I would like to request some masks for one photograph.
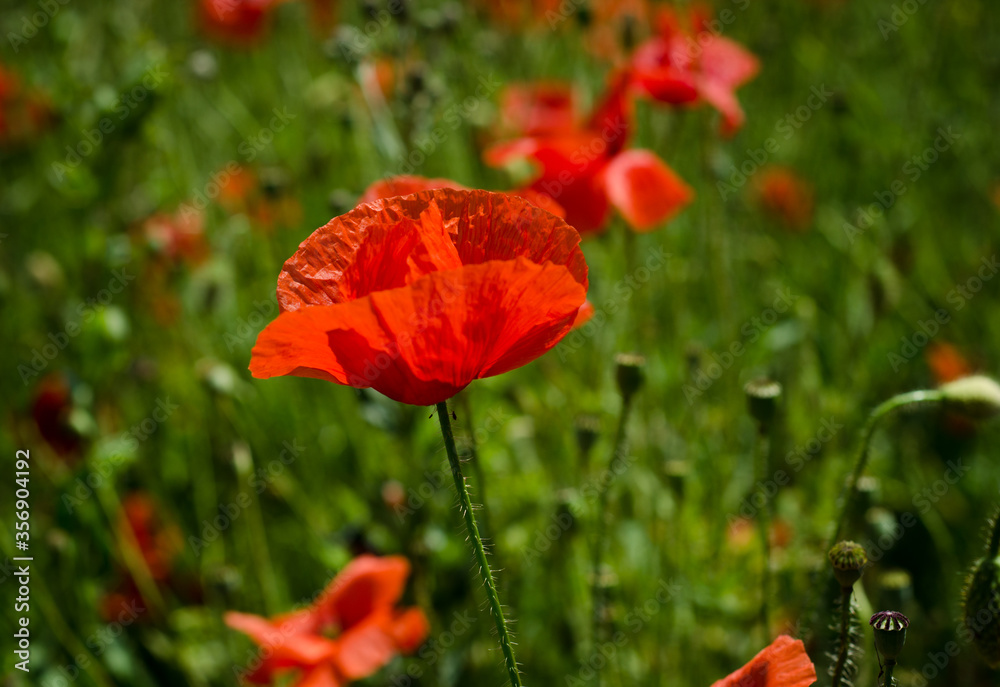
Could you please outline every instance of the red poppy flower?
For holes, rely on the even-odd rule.
[[[512,84],[505,87],[500,99],[501,131],[503,135],[532,136],[558,134],[574,128],[578,125],[575,93],[571,84],[555,81],[541,81],[527,84]]]
[[[925,358],[938,385],[971,375],[974,371],[971,365],[956,347],[946,342],[934,342],[926,349]]]
[[[0,145],[14,145],[21,144],[33,138],[47,128],[51,120],[51,109],[47,97],[39,91],[31,90],[24,87],[18,74],[0,65]]]
[[[246,677],[250,682],[269,683],[278,673],[295,670],[300,671],[297,687],[338,687],[369,676],[382,668],[397,654],[414,651],[427,637],[429,625],[422,611],[416,608],[397,610],[396,605],[403,593],[410,566],[406,558],[363,555],[353,560],[332,582],[311,607],[270,619],[234,612],[225,614],[225,621],[230,627],[246,634],[266,651],[260,666]]]
[[[723,679],[713,683],[712,687],[808,687],[816,682],[817,676],[813,665],[805,651],[803,643],[786,635],[781,635],[770,645],[759,653],[742,668]]]
[[[763,171],[756,184],[760,202],[765,211],[777,218],[790,229],[801,232],[807,230],[812,223],[814,208],[814,192],[812,186],[791,170],[783,167],[772,167]]]
[[[201,0],[200,6],[202,23],[206,31],[213,36],[220,39],[240,43],[250,43],[262,37],[267,30],[270,10],[283,0]]]
[[[673,10],[664,7],[659,17],[659,34],[638,47],[631,60],[633,82],[639,91],[659,101],[677,105],[693,105],[703,102],[711,103],[722,115],[722,132],[730,136],[742,126],[745,117],[734,91],[755,76],[759,70],[759,60],[735,42],[707,29],[707,13],[698,9],[692,10],[689,17],[690,30],[685,30],[680,19]]]
[[[69,418],[73,408],[70,386],[65,377],[59,374],[54,374],[48,376],[40,382],[32,402],[32,416],[42,437],[60,457],[74,457],[78,454],[82,445],[82,436],[70,423]]]
[[[148,242],[157,252],[172,261],[185,260],[192,263],[201,263],[208,255],[208,248],[203,231],[204,220],[203,213],[190,206],[185,207],[171,215],[162,213],[151,216],[143,223],[143,231]]]
[[[626,94],[628,75],[622,74],[615,78],[611,90],[584,127],[556,135],[532,136],[497,145],[487,150],[484,157],[488,164],[500,166],[517,159],[529,159],[540,165],[541,173],[528,187],[531,191],[551,197],[565,209],[567,222],[582,233],[600,232],[605,228],[613,205],[635,230],[646,231],[671,218],[693,199],[693,192],[664,162],[651,152],[643,150],[623,150],[630,134],[632,106]]]
[[[568,332],[586,296],[587,269],[576,232],[563,221],[521,199],[493,192],[440,189],[365,203],[314,232],[286,263],[278,281],[278,301],[283,313],[259,335],[249,367],[256,378],[290,375],[319,378],[360,388],[371,387],[395,400],[416,405],[431,405],[448,399],[476,379],[500,374],[528,363],[549,350]]]
[[[180,534],[176,527],[166,525],[160,517],[156,504],[147,494],[140,492],[132,492],[123,500],[121,518],[119,528],[130,530],[137,543],[141,554],[153,579],[159,582],[165,581],[170,575],[174,560],[182,547]]]

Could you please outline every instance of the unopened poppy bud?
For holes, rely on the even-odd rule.
[[[624,399],[628,399],[641,388],[644,380],[642,369],[646,362],[643,356],[632,353],[621,353],[615,356],[616,368],[616,378],[619,389]]]
[[[767,378],[757,378],[747,383],[744,388],[748,403],[749,412],[762,428],[769,428],[776,413],[778,400],[782,392],[782,384]]]
[[[576,417],[575,422],[575,429],[576,439],[580,452],[583,456],[587,456],[590,452],[599,437],[600,429],[600,419],[597,415],[584,414]]]
[[[961,378],[943,385],[939,389],[945,406],[974,420],[985,420],[1000,414],[1000,384],[991,378],[984,375],[975,375]]]
[[[981,657],[993,668],[1000,668],[1000,624],[997,620],[997,615],[992,609],[1000,608],[1000,558],[984,558],[976,564],[965,592],[964,607],[964,623],[973,633],[973,643]]]
[[[828,552],[828,557],[834,570],[835,576],[842,588],[849,589],[860,579],[862,572],[868,561],[867,554],[861,545],[852,541],[840,541]]]
[[[895,661],[902,649],[905,642],[906,632],[909,621],[907,617],[901,613],[893,611],[883,611],[874,614],[870,619],[870,624],[874,630],[874,639],[877,650],[887,661]]]

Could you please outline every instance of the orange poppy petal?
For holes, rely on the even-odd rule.
[[[230,627],[247,635],[260,646],[272,649],[268,660],[279,662],[279,665],[315,665],[330,658],[336,651],[335,642],[320,636],[305,634],[289,634],[283,631],[266,619],[254,615],[235,612],[229,612],[224,615],[224,622]]]
[[[375,181],[365,190],[358,203],[368,203],[375,200],[397,196],[409,195],[418,192],[442,188],[466,190],[467,187],[445,178],[429,178],[416,175],[399,175],[388,177]]]
[[[328,345],[327,332],[339,325],[341,321],[336,310],[329,307],[322,307],[283,312],[260,333],[251,354],[249,368],[254,378],[263,379],[287,375],[314,378],[348,385],[348,374]]]
[[[711,687],[807,687],[815,683],[817,679],[815,669],[806,652],[802,641],[793,639],[786,635],[781,635],[770,645],[759,653],[745,666],[722,680],[715,682]]]
[[[377,611],[390,609],[401,597],[410,573],[410,563],[401,556],[382,556],[362,555],[350,562],[330,584],[316,604],[317,613],[328,622],[337,625],[343,630],[349,629]]]
[[[418,608],[410,608],[398,614],[393,621],[390,631],[394,641],[401,652],[408,653],[414,651],[423,643],[430,631],[430,625],[423,611]]]
[[[295,683],[295,687],[341,687],[344,683],[339,681],[332,666],[328,663],[324,663],[313,669],[305,673],[299,681]]]
[[[630,150],[617,155],[609,164],[603,173],[608,198],[634,229],[646,230],[673,217],[693,199],[693,190],[663,162],[654,154],[645,150]]]

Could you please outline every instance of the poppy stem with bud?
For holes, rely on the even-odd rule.
[[[513,649],[511,637],[499,598],[494,578],[478,528],[466,480],[463,475],[451,425],[450,417],[446,402],[438,402],[436,408],[447,453],[466,526],[487,595],[490,607],[497,629],[501,648],[512,687],[521,687],[521,681]]]

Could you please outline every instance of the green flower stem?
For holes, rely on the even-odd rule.
[[[456,488],[460,499],[460,508],[464,516],[466,527],[487,594],[490,607],[496,626],[502,651],[512,687],[521,687],[521,681],[512,645],[511,637],[499,598],[493,575],[478,528],[466,480],[463,476],[446,403],[441,401],[437,406],[437,413]]]
[[[941,393],[936,390],[918,390],[897,395],[884,402],[875,408],[869,416],[862,430],[861,441],[855,460],[855,465],[843,493],[841,506],[833,535],[826,550],[832,548],[840,538],[848,516],[852,508],[857,495],[857,486],[867,464],[869,447],[874,430],[881,419],[897,409],[907,406],[922,403],[935,403],[941,401]]]
[[[839,652],[832,679],[831,687],[839,687],[841,683],[846,666],[849,652],[850,640],[851,602],[852,588],[843,588],[841,600],[841,616],[839,640]]]
[[[886,661],[885,668],[885,672],[884,687],[893,687],[893,671],[897,661],[891,659]]]
[[[591,591],[592,611],[592,644],[595,650],[599,644],[604,606],[604,600],[601,588],[600,572],[606,541],[606,532],[609,519],[607,504],[610,484],[599,491],[597,510],[598,519],[593,550]],[[613,474],[615,461],[627,451],[626,428],[630,414],[632,395],[627,393],[623,399],[613,446],[607,470]],[[601,682],[600,671],[595,671],[597,683]]]
[[[771,552],[769,536],[771,519],[771,506],[770,500],[762,506],[757,515],[757,521],[761,547],[762,562],[761,585],[761,599],[760,618],[765,637],[770,639],[769,612],[770,570]],[[769,430],[761,426],[757,446],[757,458],[755,468],[758,481],[762,482],[767,479],[769,469],[770,441]]]

